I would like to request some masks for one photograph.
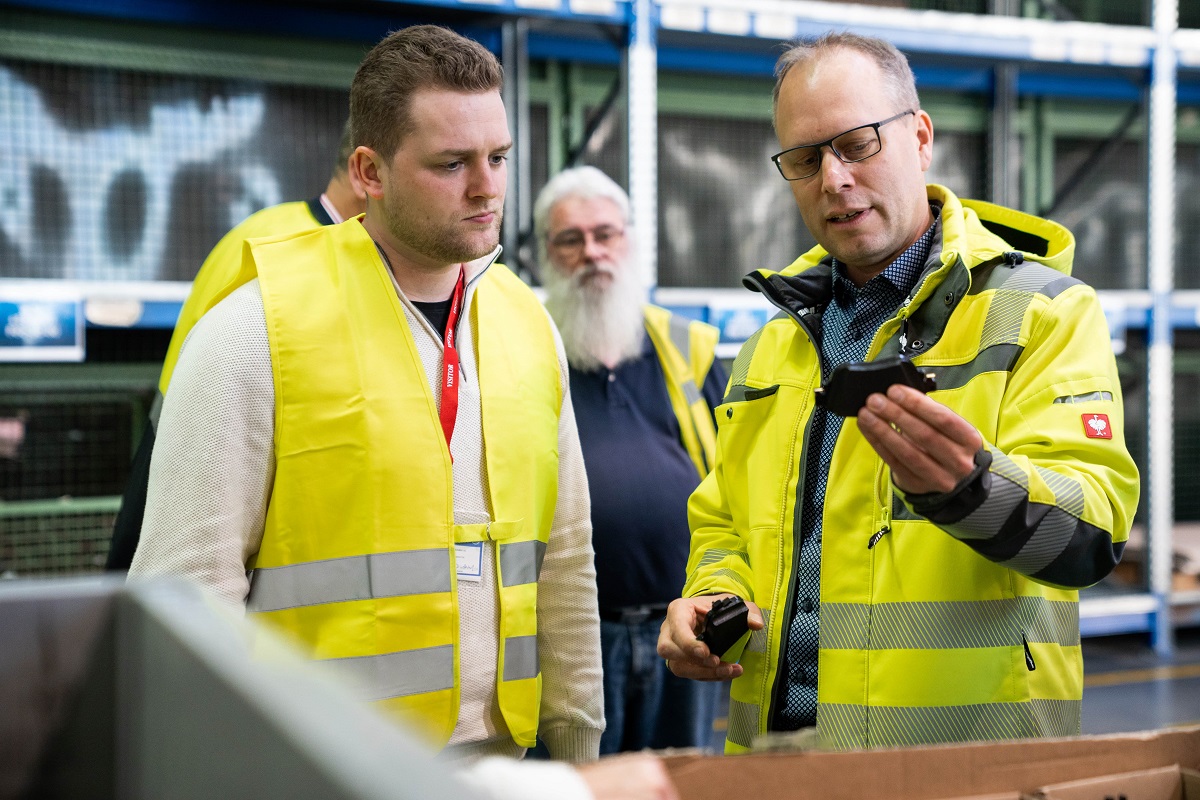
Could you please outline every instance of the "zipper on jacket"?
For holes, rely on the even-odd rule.
[[[792,523],[793,545],[792,561],[782,613],[777,617],[780,628],[779,643],[780,651],[774,660],[777,667],[774,684],[762,687],[766,690],[767,711],[765,731],[771,731],[778,713],[783,706],[786,698],[786,677],[783,664],[795,601],[795,590],[801,554],[801,544],[797,537],[800,526],[807,467],[807,456],[812,419],[811,412],[804,427],[803,440],[800,446],[800,462],[798,470],[796,497]],[[793,317],[802,329],[810,333],[810,340],[818,352],[818,373],[822,367],[816,340],[811,337],[810,329],[799,318]]]
[[[884,481],[885,466],[881,458],[874,479],[874,489],[878,495],[882,514],[881,527],[868,538],[867,550],[873,549],[884,536],[890,532],[891,528],[893,499],[890,481]]]
[[[890,532],[890,527],[886,525],[873,534],[868,541],[867,549],[873,549],[886,534]]]
[[[1022,634],[1022,640],[1026,665],[1028,670],[1033,671],[1037,669],[1026,637]]]

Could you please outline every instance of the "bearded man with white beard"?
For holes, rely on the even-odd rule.
[[[717,696],[709,684],[676,678],[655,654],[660,623],[685,577],[690,537],[686,513],[687,498],[710,469],[716,443],[712,409],[721,402],[727,377],[714,352],[719,335],[717,329],[647,304],[642,276],[633,259],[628,196],[614,181],[592,166],[564,170],[547,184],[535,202],[534,219],[547,307],[560,331],[569,365],[571,393],[589,483],[600,614],[606,726],[600,745],[601,754],[648,748],[703,746],[710,744]]]

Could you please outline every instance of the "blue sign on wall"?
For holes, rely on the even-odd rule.
[[[21,299],[0,299],[0,362],[84,361],[83,309],[81,300]]]

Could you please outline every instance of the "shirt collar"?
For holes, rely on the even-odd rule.
[[[860,287],[855,286],[846,273],[844,265],[836,259],[832,259],[833,273],[833,290],[839,299],[853,297],[860,291],[878,288],[883,281],[890,285],[904,297],[911,292],[925,266],[939,222],[939,215],[935,213],[933,222],[921,237],[917,240],[882,272]]]

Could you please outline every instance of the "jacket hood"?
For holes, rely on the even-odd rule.
[[[967,269],[1002,257],[1006,253],[1017,251],[1027,260],[1034,261],[1070,276],[1076,242],[1072,233],[1060,224],[1012,209],[986,202],[959,198],[947,188],[936,184],[929,184],[926,189],[929,202],[941,205],[942,241],[941,260],[944,266],[960,258]],[[751,280],[755,274],[767,279],[775,275],[790,277],[815,267],[828,257],[828,252],[818,245],[781,270],[759,269],[747,277]]]

